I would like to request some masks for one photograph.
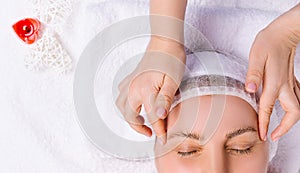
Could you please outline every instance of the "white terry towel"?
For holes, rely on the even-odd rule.
[[[286,4],[279,9],[275,10],[268,8],[268,10],[262,10],[263,6],[255,10],[253,6],[247,6],[247,3],[234,3],[233,1],[231,5],[226,4],[224,7],[221,3],[211,3],[199,5],[196,1],[189,1],[189,5],[186,14],[186,22],[198,28],[208,39],[212,44],[215,49],[247,60],[251,45],[257,33],[282,13],[283,9],[287,9],[295,3],[290,2]],[[126,10],[129,3],[125,1],[121,4],[117,4],[113,1],[105,2],[87,5],[87,11],[93,11],[87,14],[91,20],[87,22],[95,26],[98,20],[102,25],[98,25],[98,27],[104,26],[110,24],[109,20],[117,21],[129,17],[137,15],[137,11],[141,10],[139,14],[147,14],[148,12],[147,8],[142,8],[145,5],[143,1],[137,1],[138,10],[133,10],[130,15]],[[295,134],[300,134],[298,126],[297,126],[279,142],[279,148],[277,156],[272,162],[272,172],[297,172],[299,168],[300,162],[296,159],[297,153],[300,153],[300,148],[295,146],[298,146],[297,140],[290,138]],[[132,52],[143,51],[137,47],[139,47],[140,43],[129,50],[125,47],[119,50],[120,53],[113,56],[128,56],[132,55]],[[191,42],[195,46],[194,49],[197,49],[197,40],[194,40],[193,33],[186,33],[186,41]],[[98,12],[102,9],[112,11],[116,14],[113,16],[105,16],[104,12]],[[293,153],[285,154],[283,153],[288,153],[286,150],[291,147],[293,148]],[[298,55],[296,59],[297,63],[296,66],[299,66],[298,59]],[[147,42],[144,42],[142,49],[144,49]],[[95,12],[103,14],[95,16]],[[271,4],[265,2],[265,7]],[[98,32],[92,31],[93,34]],[[139,166],[143,166],[140,162]]]
[[[11,25],[18,20],[25,17],[30,17],[30,13],[23,11],[27,1],[12,0],[8,2],[2,2],[0,13],[3,17],[0,21],[0,38],[6,42],[0,42],[1,47],[0,80],[0,107],[0,171],[14,173],[24,172],[65,173],[79,173],[86,172],[90,173],[109,172],[153,172],[153,163],[137,163],[118,160],[107,156],[92,145],[85,137],[75,119],[75,111],[73,105],[72,87],[73,81],[72,74],[61,76],[50,72],[44,73],[33,73],[25,70],[23,60],[25,45],[21,44],[11,30]],[[187,21],[200,28],[210,41],[219,49],[240,57],[247,58],[251,44],[257,32],[277,16],[300,1],[293,0],[279,1],[268,0],[264,1],[230,0],[223,1],[219,0],[190,0],[187,12]],[[61,36],[66,47],[76,61],[89,40],[105,27],[124,18],[148,14],[148,0],[91,0],[73,1],[73,12],[64,28]],[[284,156],[275,162],[282,167],[284,173],[289,173],[288,168],[292,170],[297,162],[297,144],[290,141],[299,141],[299,133],[297,133],[298,126],[284,138],[286,142],[282,142],[281,146],[291,150],[281,150],[280,156]],[[142,52],[148,42],[144,42],[135,46],[133,50]],[[130,55],[129,49],[122,49],[122,56]],[[296,67],[298,79],[300,78],[299,68]],[[200,11],[199,7],[207,7]],[[296,59],[299,67],[300,61]]]

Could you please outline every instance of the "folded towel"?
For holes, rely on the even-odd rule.
[[[1,30],[0,34],[2,42],[0,44],[5,49],[1,49],[0,78],[0,103],[1,107],[0,118],[0,152],[1,172],[17,173],[22,172],[38,172],[77,173],[88,172],[92,173],[105,172],[154,172],[153,162],[133,162],[115,159],[99,150],[86,139],[77,122],[73,102],[72,86],[73,82],[72,74],[64,76],[52,72],[40,73],[27,72],[24,67],[23,60],[25,45],[18,41],[15,35],[11,30],[11,26],[15,21],[31,15],[24,10],[27,1],[14,1],[2,2],[0,13],[3,17],[0,21]],[[294,0],[276,1],[269,0],[252,2],[246,0],[240,1],[228,0],[224,1],[218,0],[209,0],[203,1],[189,0],[189,5],[187,11],[187,21],[201,30],[216,48],[240,57],[247,58],[251,44],[257,32],[265,26],[278,15],[298,2]],[[86,45],[97,33],[110,24],[129,17],[148,14],[148,0],[73,0],[73,14],[68,18],[67,24],[63,26],[60,36],[66,48],[76,61]],[[296,129],[285,137],[286,141],[281,146],[292,150],[281,150],[283,158],[277,159],[276,164],[280,164],[282,169],[290,168],[295,171],[297,167],[297,155],[299,151],[296,143],[288,145],[290,141],[300,141],[295,138],[300,135]],[[134,53],[143,51],[147,44],[147,38],[138,43],[133,44]],[[113,56],[129,56],[133,53],[125,47],[117,52]],[[194,43],[197,48],[197,40],[193,40],[191,35],[186,38]],[[296,68],[298,77],[300,77],[299,68],[300,63],[297,59],[298,64]],[[111,69],[119,69],[112,65]],[[289,173],[289,171],[282,172]]]
[[[273,20],[281,14],[280,10],[276,11],[269,11],[251,8],[247,9],[232,7],[225,7],[209,5],[204,6],[194,5],[189,5],[186,14],[186,22],[200,30],[204,35],[210,41],[212,46],[218,51],[227,53],[247,60],[251,46],[257,33],[266,26]],[[108,26],[111,22],[109,21],[117,21],[138,15],[143,15],[148,13],[147,8],[143,8],[148,4],[140,0],[138,4],[139,9],[129,13],[124,9],[127,9],[126,2],[123,4],[116,4],[112,1],[108,2],[100,3],[87,6],[87,11],[91,12],[86,14],[88,19],[87,23],[99,26],[98,31],[101,31],[101,27]],[[293,154],[281,154],[287,152],[283,146],[294,146],[299,144],[296,142],[287,135],[279,143],[280,147],[278,153],[270,164],[271,166],[272,172],[293,172],[298,171],[299,162]],[[128,43],[128,45],[117,49],[116,53],[109,57],[122,62],[126,61],[124,57],[130,58],[138,52],[143,52],[147,44],[147,39],[134,43]],[[185,33],[185,41],[192,45],[194,50],[201,50],[198,43],[200,41],[194,38],[194,33]],[[108,62],[104,65],[113,71],[117,71],[120,66],[116,66],[113,62]],[[300,132],[296,125],[290,134],[299,134]],[[113,11],[114,15],[105,16],[106,11]],[[98,100],[99,106],[104,104],[105,99]],[[98,91],[98,95],[105,95],[105,90],[101,91]],[[293,147],[297,154],[300,148]],[[299,66],[298,60],[299,56],[297,55],[296,59],[297,65],[295,66]],[[98,32],[93,30],[91,36],[91,37]],[[95,16],[95,12],[103,14]],[[125,134],[126,129],[122,128],[123,133]],[[141,166],[144,165],[140,163],[137,165]],[[100,9],[105,9],[100,13]],[[112,123],[112,128],[117,128],[113,125]],[[113,121],[106,120],[108,123]],[[111,164],[112,168],[115,164]],[[102,96],[97,99],[103,98]],[[237,7],[243,7],[241,5]]]

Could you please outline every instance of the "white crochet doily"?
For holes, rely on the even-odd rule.
[[[45,70],[50,69],[54,70],[60,73],[64,73],[70,71],[72,68],[72,60],[68,52],[65,48],[60,40],[59,34],[62,34],[63,27],[66,23],[66,22],[72,11],[72,4],[71,0],[33,0],[29,0],[29,2],[32,6],[33,15],[42,23],[42,27],[40,33],[39,39],[33,44],[29,48],[29,52],[25,58],[25,66],[29,69],[35,71]]]

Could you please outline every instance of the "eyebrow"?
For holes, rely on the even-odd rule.
[[[245,133],[252,132],[256,132],[258,131],[254,128],[252,127],[249,127],[245,128],[241,128],[236,130],[232,132],[227,134],[226,136],[227,140],[231,139],[237,136],[241,135]]]
[[[171,134],[169,138],[170,139],[177,137],[187,138],[196,140],[200,140],[201,138],[199,134],[198,133],[190,132],[177,132],[179,133]]]
[[[226,140],[228,140],[243,134],[251,132],[257,132],[257,130],[255,128],[251,127],[247,127],[245,128],[240,128],[231,132],[227,134],[226,135]],[[170,139],[177,137],[180,137],[187,138],[195,140],[200,140],[201,138],[200,134],[192,132],[177,132],[179,133],[171,134],[169,138]]]

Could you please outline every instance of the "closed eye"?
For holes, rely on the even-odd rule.
[[[226,149],[229,153],[234,154],[238,154],[242,155],[249,154],[252,152],[253,146],[245,149]]]
[[[190,151],[178,151],[177,154],[181,157],[190,157],[200,153],[202,151],[198,150],[194,150]]]

